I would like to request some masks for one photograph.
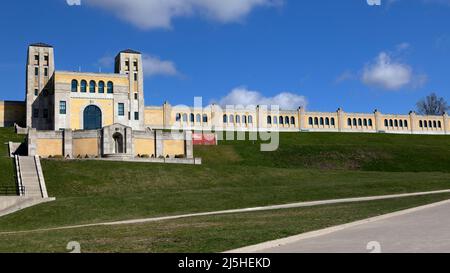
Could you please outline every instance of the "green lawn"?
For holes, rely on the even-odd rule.
[[[285,133],[281,137],[281,145],[278,151],[270,153],[259,152],[259,145],[250,141],[226,141],[215,147],[195,147],[195,155],[203,158],[204,166],[194,166],[85,161],[43,161],[44,173],[50,197],[56,197],[57,201],[27,209],[0,219],[0,231],[20,230],[118,220],[258,206],[304,201],[446,189],[450,189],[450,136],[418,136],[354,134]],[[11,129],[0,129],[0,135],[12,135]]]
[[[10,158],[8,152],[8,147],[7,143],[10,141],[17,142],[23,142],[24,137],[15,134],[13,128],[0,128],[0,187],[14,187],[15,185],[14,170],[13,159]]]
[[[140,224],[116,226],[104,226],[54,231],[44,231],[21,234],[0,235],[0,252],[67,252],[66,247],[69,242],[76,241],[80,243],[82,252],[187,252],[220,252],[272,240],[359,220],[443,200],[450,199],[450,194],[440,194],[438,195],[415,197],[347,204],[332,205],[274,211],[203,217]]]

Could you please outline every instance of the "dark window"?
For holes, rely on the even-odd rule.
[[[130,65],[129,61],[125,61],[125,66],[126,70],[129,70]]]
[[[35,89],[34,91],[34,95],[37,96],[38,96],[38,91],[39,93],[38,89]]]
[[[44,68],[44,76],[47,77],[48,77],[48,68]]]
[[[358,119],[358,124],[359,126],[363,126],[362,119]]]
[[[348,126],[351,126],[352,124],[352,122],[350,118],[348,120]]]
[[[427,121],[424,121],[424,127],[427,128],[428,126],[428,125]]]
[[[33,109],[33,117],[35,118],[39,118],[39,109]]]
[[[95,93],[96,85],[95,81],[90,81],[89,85],[89,89],[90,93]]]
[[[66,109],[66,101],[60,101],[60,114],[61,114],[65,115],[67,110]]]
[[[124,116],[125,114],[125,108],[124,103],[119,103],[118,106],[118,115],[120,116]]]
[[[190,122],[193,123],[195,122],[195,115],[191,113],[190,116]]]
[[[372,119],[369,119],[368,122],[368,126],[370,127],[374,126],[373,125]]]
[[[407,128],[408,128],[408,122],[406,119],[404,122],[404,127]]]
[[[49,117],[48,112],[49,114],[48,110],[49,109],[44,109],[43,112],[43,118],[48,119],[48,115]]]
[[[35,67],[35,76],[39,76],[39,68],[37,67]]]
[[[102,114],[100,108],[94,105],[89,105],[91,106],[86,107],[84,111],[84,130],[93,130],[100,129],[102,126]]]
[[[319,124],[319,120],[316,116],[316,118],[314,118],[314,125],[318,125]]]
[[[176,115],[176,120],[177,122],[181,121],[181,115],[182,114],[178,113]]]
[[[203,122],[206,123],[208,122],[208,117],[205,113],[205,115],[203,115]]]
[[[134,81],[137,81],[138,79],[138,77],[137,73],[134,73]]]
[[[309,117],[309,121],[308,119],[309,125],[313,125],[313,118],[311,117]]]
[[[72,80],[71,89],[72,92],[78,92],[78,81],[76,80]]]
[[[442,126],[441,121],[438,121],[438,128],[442,128]]]
[[[320,125],[324,125],[324,118],[320,118]]]
[[[325,118],[325,125],[329,126],[330,125],[330,121],[329,118]]]
[[[228,123],[228,119],[227,115],[223,115],[223,123],[226,123],[224,124]]]
[[[385,127],[388,127],[389,126],[388,121],[389,120],[384,120]]]
[[[98,87],[98,93],[104,93],[105,91],[105,83],[102,81],[100,81]]]
[[[295,117],[291,117],[291,124],[294,125],[296,124]]]
[[[427,127],[432,128],[432,121],[430,119],[429,124],[429,126]]]
[[[285,119],[285,124],[288,125],[289,125],[289,121],[290,123],[289,117],[286,116]]]
[[[419,127],[422,128],[423,128],[423,123],[421,119],[419,122]]]
[[[433,127],[436,128],[437,128],[437,122],[435,121],[433,121]]]
[[[283,118],[281,115],[279,118],[279,124],[282,125],[283,125]]]
[[[135,120],[139,120],[139,112],[134,112],[134,118]]]
[[[110,94],[114,93],[114,85],[110,80],[107,84],[107,93]]]
[[[267,124],[271,125],[272,123],[272,117],[271,116],[267,116]]]
[[[236,123],[241,123],[241,119],[239,115],[236,115]]]
[[[403,121],[401,120],[399,120],[399,126],[402,127],[403,127]]]
[[[82,80],[80,86],[80,91],[84,93],[88,92],[87,91],[87,82],[84,80]]]
[[[394,121],[395,127],[396,127],[400,126],[399,125],[397,120]]]
[[[39,55],[35,55],[34,58],[35,64],[39,65]]]
[[[331,118],[331,125],[334,126],[335,126],[335,119],[333,118]]]
[[[389,120],[389,126],[391,127],[395,126],[393,124],[393,120],[391,120],[393,119]]]
[[[355,119],[353,119],[353,125],[356,126],[357,126],[357,120]]]
[[[134,99],[137,100],[138,100],[138,93],[134,93]]]
[[[137,71],[138,69],[138,62],[136,61],[133,62],[134,70]]]
[[[367,119],[365,119],[363,120],[364,126],[366,126],[367,128],[368,124]]]

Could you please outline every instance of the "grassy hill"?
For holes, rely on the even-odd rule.
[[[273,152],[259,152],[259,142],[247,141],[223,141],[216,147],[195,147],[195,155],[203,158],[204,166],[194,166],[85,161],[66,161],[44,160],[43,165],[49,196],[57,197],[57,201],[27,209],[18,213],[0,218],[0,231],[20,230],[157,216],[288,203],[292,202],[424,191],[450,188],[450,136],[425,136],[362,134],[300,133],[282,133],[279,151]],[[15,137],[11,129],[0,129],[1,138],[6,140]]]
[[[13,159],[10,158],[8,152],[8,147],[7,143],[10,141],[17,142],[22,142],[24,139],[24,137],[15,134],[13,128],[0,128],[0,188],[5,186],[6,187],[14,187],[15,185],[14,170]]]

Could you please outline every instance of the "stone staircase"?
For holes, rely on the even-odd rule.
[[[20,177],[20,182],[23,186],[25,190],[24,196],[29,197],[35,197],[48,198],[47,191],[45,186],[45,182],[43,177],[39,158],[32,156],[18,156],[19,173]]]

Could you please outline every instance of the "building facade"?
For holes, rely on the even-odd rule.
[[[233,107],[223,109],[217,105],[192,107],[176,106],[165,103],[161,106],[145,106],[142,58],[139,52],[132,50],[121,51],[115,59],[114,73],[92,73],[61,71],[56,70],[53,46],[41,43],[29,45],[26,68],[26,102],[0,102],[0,126],[10,126],[15,123],[39,131],[62,131],[66,130],[81,131],[101,130],[105,127],[120,124],[137,131],[174,129],[208,131],[243,131],[274,130],[298,132],[306,131],[317,132],[349,132],[415,134],[450,134],[450,121],[447,114],[440,116],[420,116],[413,112],[406,115],[384,114],[376,110],[372,113],[347,113],[342,108],[334,112],[308,112],[303,108],[289,111],[281,110],[270,110],[264,106],[241,108]]]

